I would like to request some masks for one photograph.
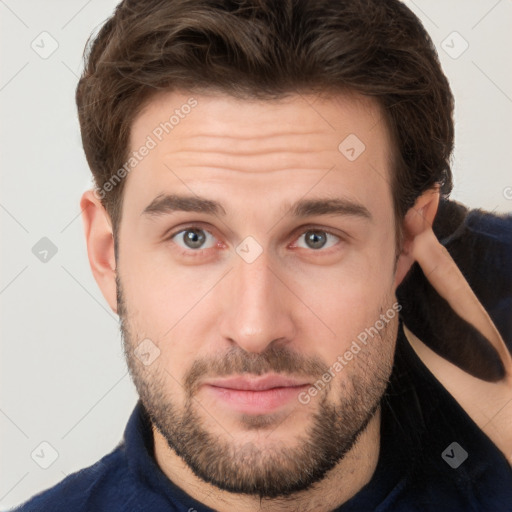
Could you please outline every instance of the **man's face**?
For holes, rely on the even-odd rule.
[[[308,487],[320,479],[346,455],[377,410],[391,372],[398,320],[395,308],[395,225],[390,184],[390,142],[378,107],[368,99],[344,96],[328,99],[297,95],[281,101],[244,101],[225,96],[192,95],[197,103],[192,109],[187,94],[166,93],[154,98],[133,124],[130,145],[132,152],[144,145],[150,148],[126,179],[117,261],[118,305],[129,368],[142,401],[158,432],[198,477],[225,490],[268,497],[283,496]],[[181,115],[167,135],[161,126],[178,109]],[[190,198],[178,203],[170,195]]]

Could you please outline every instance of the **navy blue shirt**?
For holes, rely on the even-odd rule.
[[[417,356],[404,335],[401,320],[393,369],[388,386],[382,400],[381,445],[377,467],[370,481],[350,500],[336,509],[340,512],[409,512],[413,511],[458,512],[512,512],[512,468],[504,456],[461,407]],[[109,454],[93,465],[69,476],[55,486],[35,496],[15,510],[21,512],[70,512],[109,511],[158,512],[162,511],[205,512],[212,510],[192,498],[166,477],[154,459],[152,429],[146,412],[140,401],[136,405],[127,424],[122,442]],[[466,276],[503,335],[508,347],[512,347],[510,304],[512,272],[510,257],[512,250],[512,216],[502,218],[463,212],[454,237],[441,231],[436,233],[457,261],[456,250],[466,252],[457,240],[484,241],[476,263],[470,261],[468,268],[478,269],[476,278],[460,264]],[[442,337],[443,324],[424,320],[428,315],[422,315],[409,304],[414,304],[414,295],[422,301],[423,294],[414,293],[421,285],[422,276],[418,274],[414,280],[409,279],[401,290],[400,302],[410,305],[402,311],[405,324],[414,326],[413,332],[439,352],[447,349],[435,345]],[[485,287],[479,288],[479,281],[486,272],[490,280],[500,280],[501,292],[485,296]],[[499,290],[497,283],[493,289]]]

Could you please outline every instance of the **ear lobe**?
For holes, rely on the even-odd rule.
[[[407,274],[414,263],[414,259],[412,257],[410,251],[409,253],[402,251],[398,258],[395,275],[395,279],[394,286],[396,290],[403,280]]]
[[[395,277],[395,289],[399,286],[402,281],[415,261],[413,253],[414,240],[420,235],[431,229],[438,209],[440,197],[440,188],[438,184],[436,186],[423,192],[417,199],[414,204],[408,211],[405,216],[403,224],[403,243],[402,250],[398,259]]]
[[[88,190],[82,196],[80,204],[90,266],[94,277],[104,297],[113,311],[117,314],[117,289],[115,280],[116,274],[116,267],[113,232],[109,216],[99,199],[95,196],[93,190]]]

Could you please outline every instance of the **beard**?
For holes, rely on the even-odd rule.
[[[141,401],[151,421],[166,441],[170,449],[178,455],[198,478],[225,491],[256,496],[260,498],[286,498],[300,491],[305,491],[324,478],[345,456],[355,444],[378,410],[392,370],[397,329],[397,322],[389,322],[341,371],[341,378],[331,380],[309,404],[299,407],[317,407],[305,423],[304,432],[295,438],[294,446],[286,446],[269,438],[279,424],[287,421],[279,413],[260,415],[241,414],[238,421],[245,429],[268,433],[266,446],[249,441],[241,442],[223,428],[220,435],[212,432],[204,419],[214,419],[195,397],[201,379],[245,374],[262,375],[270,372],[290,376],[314,377],[314,383],[330,369],[321,360],[303,356],[288,349],[270,344],[264,353],[250,353],[237,346],[232,348],[221,357],[197,358],[185,373],[181,384],[185,397],[183,405],[168,392],[170,379],[175,380],[167,370],[154,364],[150,373],[133,352],[141,338],[132,331],[119,276],[116,275],[118,311],[125,355],[129,371]],[[380,312],[391,305],[391,299],[388,304],[383,304]],[[333,387],[337,380],[341,381],[337,389]]]

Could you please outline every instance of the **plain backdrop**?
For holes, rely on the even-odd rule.
[[[92,184],[81,146],[74,97],[85,41],[109,16],[117,2],[102,0],[0,0],[0,61],[1,184],[0,191],[1,259],[0,298],[1,306],[0,433],[0,510],[5,510],[62,480],[66,475],[90,465],[115,448],[121,440],[127,420],[138,398],[125,366],[117,319],[107,306],[90,272],[80,217],[79,200],[82,192]],[[455,187],[452,197],[470,206],[503,212],[512,211],[512,175],[510,168],[512,149],[512,76],[510,34],[512,27],[512,2],[508,0],[408,0],[407,4],[422,20],[436,46],[456,99],[456,146],[453,163]]]

